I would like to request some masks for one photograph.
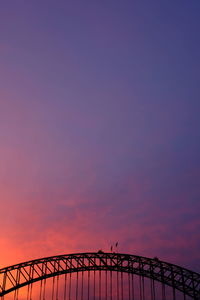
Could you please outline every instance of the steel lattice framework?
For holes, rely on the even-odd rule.
[[[0,270],[0,295],[1,297],[9,293],[22,287],[44,279],[68,273],[80,272],[94,270],[105,270],[129,273],[148,278],[161,282],[178,290],[194,299],[200,299],[200,274],[173,264],[158,260],[157,258],[148,258],[140,256],[116,253],[105,253],[100,251],[96,253],[83,253],[64,255],[54,256],[30,261],[14,265],[1,269]]]

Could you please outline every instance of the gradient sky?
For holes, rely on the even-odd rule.
[[[0,7],[0,231],[0,267],[35,258],[52,255],[83,251],[110,250],[111,243],[119,242],[119,251],[151,257],[157,256],[161,259],[200,271],[200,217],[200,117],[200,0],[194,0],[100,0],[29,0],[0,0]]]

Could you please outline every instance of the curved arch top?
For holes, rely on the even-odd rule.
[[[106,270],[130,273],[145,277],[150,278],[163,283],[176,289],[195,299],[200,299],[200,274],[179,266],[162,261],[157,258],[150,258],[128,254],[114,253],[105,253],[102,251],[96,252],[80,253],[54,256],[28,261],[0,269],[0,297],[22,287],[43,279],[68,273],[92,270]]]

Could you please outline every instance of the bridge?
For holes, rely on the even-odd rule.
[[[100,251],[96,253],[80,253],[55,256],[37,259],[10,266],[0,269],[0,298],[19,300],[21,299],[32,300],[80,300],[93,300],[97,299],[100,300],[157,300],[155,299],[164,300],[171,299],[175,300],[184,299],[193,299],[200,300],[200,274],[179,266],[166,262],[162,261],[157,258],[149,258],[135,255],[116,253],[106,253]]]

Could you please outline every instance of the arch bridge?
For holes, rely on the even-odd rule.
[[[150,284],[149,289],[149,299],[156,300],[155,283],[159,283],[162,288],[160,299],[167,299],[165,287],[169,287],[172,291],[171,299],[175,300],[177,291],[182,295],[185,300],[188,297],[193,299],[200,300],[200,274],[179,266],[162,261],[157,258],[150,258],[133,255],[117,253],[106,253],[100,251],[96,253],[81,253],[55,256],[32,260],[0,269],[0,298],[12,292],[15,294],[15,300],[16,300],[19,289],[27,286],[28,294],[27,299],[31,298],[31,291],[33,283],[41,282],[40,289],[40,300],[45,300],[44,292],[46,280],[51,277],[54,279],[65,273],[65,281],[70,276],[70,282],[63,287],[63,299],[67,300],[68,294],[72,288],[71,278],[72,274],[76,274],[76,292],[73,298],[69,295],[70,299],[84,299],[83,284],[83,273],[93,274],[93,291],[90,295],[90,299],[115,299],[120,300],[131,299],[135,300],[137,299],[146,300],[144,289],[145,289],[145,280],[149,280]],[[138,296],[134,295],[133,276],[139,277],[139,292]],[[78,276],[82,276],[82,292],[77,292]],[[122,282],[124,273],[126,274],[127,282],[126,284]],[[89,299],[89,283],[87,286],[87,295],[85,298]],[[41,295],[42,283],[43,285],[43,296]],[[105,274],[105,279],[103,282],[103,270]],[[104,291],[100,290],[102,285],[104,285]],[[57,293],[56,300],[58,300],[58,291],[52,293]],[[123,295],[125,289],[127,291],[126,296]],[[116,278],[112,277],[115,272]],[[116,282],[115,287],[113,281],[115,280]],[[99,295],[95,296],[95,291]],[[79,282],[79,289],[81,284]]]

